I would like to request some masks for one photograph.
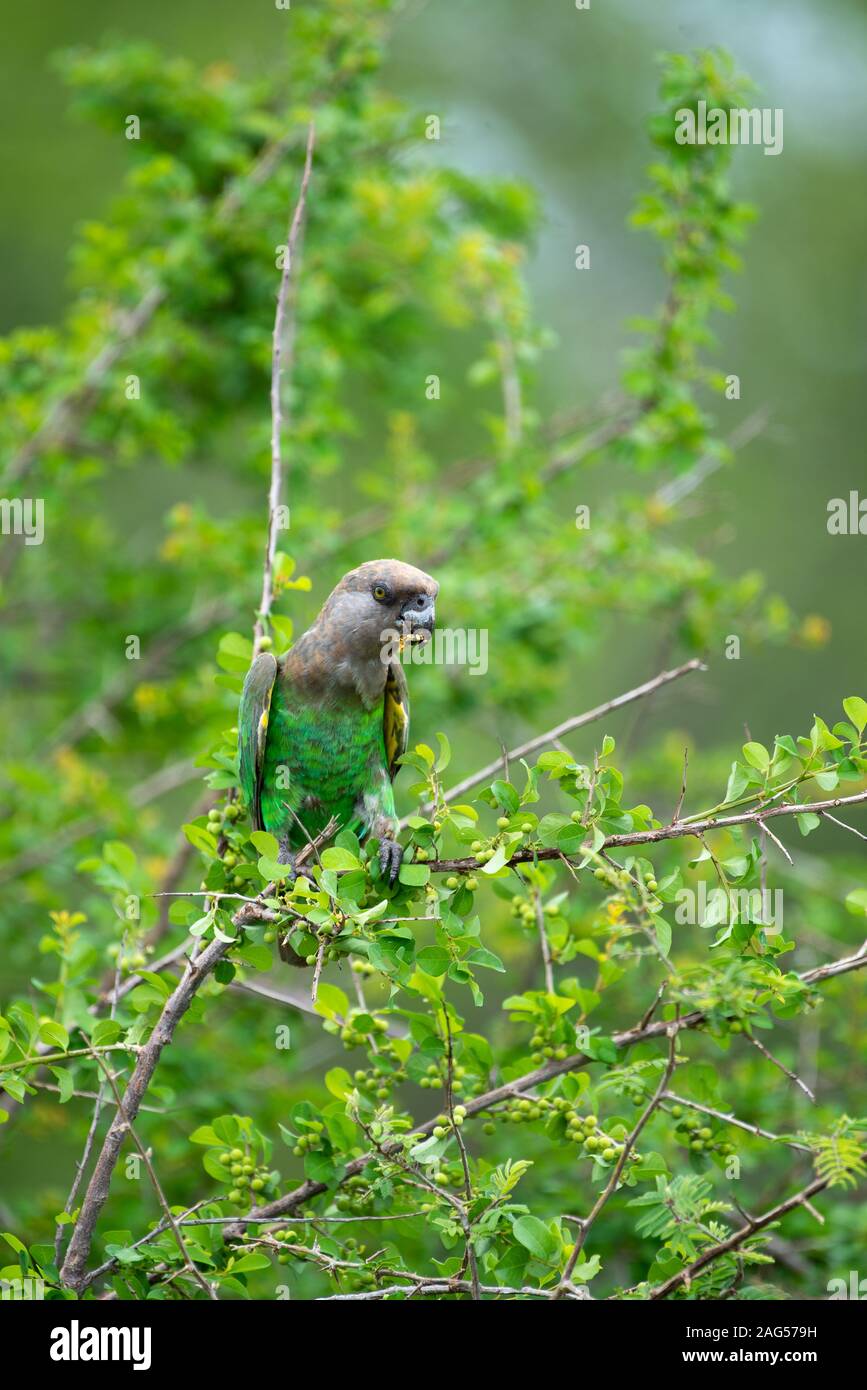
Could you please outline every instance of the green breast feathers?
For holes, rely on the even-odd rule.
[[[297,849],[322,830],[332,817],[359,835],[393,833],[395,815],[392,781],[397,770],[397,760],[406,749],[409,719],[408,696],[402,668],[389,666],[382,698],[369,708],[349,691],[339,699],[322,699],[293,683],[290,672],[267,651],[256,658],[247,676],[241,699],[239,722],[240,782],[255,828],[270,831],[286,849]]]

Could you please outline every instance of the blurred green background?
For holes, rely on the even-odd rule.
[[[537,320],[556,329],[560,344],[543,359],[541,399],[555,409],[588,404],[615,384],[628,315],[649,311],[662,294],[656,248],[625,222],[650,154],[643,121],[653,105],[658,51],[721,44],[755,80],[758,104],[784,108],[785,144],[777,159],[746,148],[735,162],[735,189],[760,209],[745,252],[746,271],[731,282],[738,312],[716,324],[724,346],[720,365],[741,377],[741,401],[720,405],[723,427],[765,404],[773,414],[769,430],[701,491],[699,528],[727,544],[719,559],[732,575],[756,566],[799,613],[827,613],[836,594],[851,597],[838,607],[830,643],[821,649],[743,649],[739,671],[721,661],[694,716],[697,733],[708,720],[723,738],[741,739],[745,688],[753,736],[770,737],[863,685],[864,539],[826,534],[827,499],[867,485],[863,451],[867,414],[863,378],[867,348],[863,254],[867,230],[865,149],[867,14],[859,0],[768,0],[759,7],[747,0],[608,0],[578,12],[568,0],[430,0],[409,4],[394,25],[385,84],[422,112],[441,116],[442,141],[425,152],[468,172],[517,175],[535,186],[542,204],[542,225],[529,273]],[[55,322],[68,294],[66,254],[75,224],[105,214],[127,166],[128,145],[68,116],[66,91],[49,64],[52,53],[76,43],[93,44],[107,37],[145,38],[198,63],[230,61],[246,76],[267,70],[285,13],[268,0],[189,0],[147,8],[131,0],[48,1],[23,9],[5,2],[7,37],[0,129],[3,180],[0,257],[2,327]],[[615,632],[607,659],[627,680],[650,669],[652,653],[622,652]],[[571,265],[577,242],[591,245],[592,269],[579,275]],[[174,475],[178,498],[188,494],[182,473]],[[605,693],[588,678],[588,700]]]

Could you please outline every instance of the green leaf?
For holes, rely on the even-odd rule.
[[[129,880],[135,873],[137,866],[136,854],[124,843],[119,841],[111,841],[103,844],[103,856],[106,862],[118,871],[124,879]]]
[[[498,874],[505,867],[508,858],[511,852],[511,847],[502,844],[496,848],[492,857],[488,862],[481,866],[484,873],[490,875]]]
[[[658,916],[654,918],[654,926],[657,943],[662,954],[666,959],[669,956],[672,942],[672,930],[670,924],[663,918]]]
[[[430,880],[430,869],[426,863],[401,863],[398,878],[400,883],[406,886],[417,887],[425,885]]]
[[[571,1277],[573,1284],[579,1284],[591,1281],[599,1272],[601,1268],[601,1261],[598,1255],[594,1254],[589,1260],[577,1263],[574,1268]]]
[[[852,891],[846,896],[845,903],[847,910],[854,915],[867,915],[867,889],[863,888]]]
[[[361,861],[347,849],[336,846],[323,850],[321,857],[323,867],[337,872],[361,868]]]
[[[292,865],[284,864],[263,856],[258,861],[258,870],[264,882],[280,881],[289,875],[292,871]]]
[[[561,1247],[559,1241],[542,1221],[535,1217],[527,1215],[515,1219],[512,1228],[513,1234],[520,1244],[530,1251],[533,1256],[547,1263],[559,1256]]]
[[[91,1043],[95,1046],[104,1046],[115,1042],[120,1037],[122,1030],[121,1026],[115,1019],[101,1019],[95,1026],[91,1035]]]
[[[505,973],[505,967],[501,960],[493,953],[489,950],[483,947],[478,947],[469,953],[466,959],[466,963],[492,969],[501,972]]]
[[[232,1264],[230,1272],[234,1274],[241,1272],[251,1272],[271,1268],[271,1262],[263,1253],[251,1252],[242,1256]]]
[[[490,789],[499,805],[505,810],[511,813],[516,812],[521,804],[518,792],[509,782],[500,779],[493,782]]]
[[[443,947],[431,946],[423,949],[418,953],[417,964],[425,973],[434,977],[439,977],[444,975],[449,967],[450,957],[447,951]]]
[[[326,1074],[324,1080],[327,1089],[340,1100],[343,1100],[354,1087],[354,1082],[348,1071],[342,1067],[333,1067]]]
[[[233,1184],[234,1180],[229,1171],[221,1164],[218,1149],[209,1149],[202,1155],[202,1165],[208,1175],[223,1183]]]
[[[279,843],[275,836],[265,831],[252,831],[249,838],[260,855],[267,858],[276,860],[279,853]]]
[[[218,664],[222,669],[231,673],[241,675],[245,674],[252,660],[252,643],[250,639],[238,633],[231,632],[222,636],[219,643],[216,658]]]
[[[451,760],[451,749],[449,740],[445,733],[437,732],[437,739],[439,744],[440,752],[435,764],[435,771],[440,772],[444,771],[448,766]]]
[[[59,1103],[64,1105],[71,1099],[74,1089],[74,1073],[72,1068],[58,1067],[50,1068],[58,1083]]]
[[[264,972],[269,971],[273,964],[274,958],[270,947],[262,944],[248,943],[237,950],[236,957],[256,971]]]
[[[857,695],[844,699],[843,708],[849,720],[855,727],[860,737],[867,723],[867,701]]]
[[[208,1147],[214,1147],[221,1146],[222,1142],[220,1138],[211,1125],[204,1125],[199,1127],[189,1136],[190,1142],[204,1145]]]
[[[736,761],[732,765],[724,799],[725,803],[736,801],[743,793],[749,785],[749,776],[741,764]]]
[[[66,1030],[57,1022],[50,1020],[41,1024],[39,1031],[39,1041],[66,1051],[69,1043],[69,1036]]]
[[[216,856],[218,845],[217,839],[208,830],[194,824],[184,824],[181,828],[183,833],[190,844],[195,848],[212,856]]]
[[[770,754],[763,744],[755,742],[749,742],[743,746],[743,754],[746,761],[763,774],[767,772],[770,765]]]
[[[327,982],[320,982],[315,1007],[316,1012],[327,1018],[332,1019],[345,1017],[348,1011],[349,1003],[347,996],[341,988]]]

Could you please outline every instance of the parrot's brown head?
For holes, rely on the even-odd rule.
[[[425,640],[433,629],[435,618],[435,602],[439,588],[438,582],[421,570],[393,558],[367,562],[346,574],[330,595],[317,621],[317,625],[324,620],[331,626],[338,623],[349,645],[358,657],[378,656],[383,643],[383,633],[397,631],[409,639],[418,638]]]
[[[346,574],[328,597],[313,625],[289,653],[287,660],[295,679],[318,684],[327,671],[330,682],[353,685],[368,705],[380,697],[385,681],[386,667],[398,643],[428,640],[435,622],[435,602],[439,588],[437,581],[421,570],[394,559],[371,560]]]

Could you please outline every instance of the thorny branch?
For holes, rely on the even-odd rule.
[[[649,830],[610,835],[599,848],[599,852],[634,845],[645,845],[688,836],[699,838],[707,832],[744,825],[763,826],[766,820],[783,815],[819,814],[830,808],[867,803],[867,790],[849,796],[814,802],[798,803],[785,803],[726,816],[718,816],[696,821],[681,821]],[[557,848],[537,847],[516,850],[508,861],[512,864],[562,858],[563,852]],[[479,871],[478,861],[474,858],[430,861],[429,867],[432,872],[471,873]]]
[[[467,1115],[475,1115],[566,1073],[581,1069],[594,1060],[581,1052],[560,1059],[555,1059],[524,1075],[463,1102]],[[612,1042],[619,1051],[659,1037],[669,1037],[672,1027],[677,1031],[700,1028],[706,1021],[707,1014],[701,1010],[694,1010],[673,1021],[659,1021],[641,1025],[613,1035]],[[265,1221],[290,1212],[329,1190],[327,1185],[308,1179],[298,1187],[269,1203],[249,1212],[249,1219]],[[867,939],[855,954],[801,973],[798,977],[803,983],[811,984],[867,967]],[[339,1185],[363,1170],[372,1157],[369,1152],[348,1163]],[[431,1119],[415,1127],[413,1132],[421,1137],[431,1134],[437,1119]],[[226,1228],[227,1237],[239,1238],[243,1232],[243,1224],[237,1221]],[[390,1155],[395,1146],[385,1145],[383,1150]]]
[[[109,1193],[111,1178],[126,1135],[130,1132],[165,1047],[171,1043],[176,1028],[204,980],[234,942],[214,938],[196,957],[187,960],[183,975],[166,1002],[147,1043],[139,1051],[137,1061],[98,1156],[61,1271],[61,1282],[80,1292],[86,1277],[85,1272],[96,1224]],[[276,361],[272,362],[271,394],[272,410],[272,475],[269,496],[269,537],[264,563],[263,602],[254,632],[257,643],[263,632],[259,625],[270,610],[275,543],[275,514],[282,476],[279,438],[280,422],[279,397],[279,355],[282,339],[286,296],[294,249],[304,212],[312,162],[314,129],[312,121],[308,133],[304,170],[289,233],[289,242],[278,294],[273,344]],[[268,885],[255,904],[244,903],[232,917],[237,928],[256,918],[258,905],[273,892],[273,885]],[[305,857],[302,850],[295,862]]]

